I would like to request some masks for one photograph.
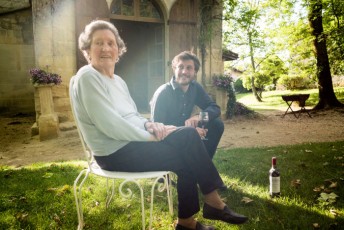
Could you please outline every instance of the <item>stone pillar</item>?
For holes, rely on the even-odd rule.
[[[217,105],[219,105],[221,109],[221,117],[223,120],[226,119],[226,114],[228,98],[226,90],[222,89],[216,89],[216,101]]]
[[[40,109],[41,113],[38,120],[39,134],[40,141],[56,138],[58,137],[59,129],[59,122],[57,114],[54,111],[54,107],[52,93],[52,86],[48,85],[37,86],[38,93],[39,95]]]

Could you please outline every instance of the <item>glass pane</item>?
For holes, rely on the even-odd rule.
[[[112,6],[111,13],[114,14],[121,15],[121,2],[123,1],[119,0],[114,0]]]
[[[141,0],[140,3],[140,16],[143,17],[155,18],[159,19],[161,18],[159,13],[158,11],[155,7],[151,1],[152,0]]]
[[[134,0],[122,0],[122,15],[130,16],[134,16]]]

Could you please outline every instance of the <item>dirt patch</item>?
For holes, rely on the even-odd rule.
[[[323,142],[344,140],[344,109],[335,109],[318,112],[312,112],[310,117],[304,113],[297,120],[291,113],[282,118],[284,111],[271,111],[258,114],[256,118],[249,118],[237,117],[231,120],[225,120],[225,132],[218,147],[224,148],[259,147],[266,146],[289,145],[310,142]],[[9,117],[0,117],[0,165],[9,165],[17,167],[37,162],[63,161],[70,160],[83,159],[83,154],[80,141],[76,130],[67,131],[61,132],[59,138],[51,140],[40,142],[38,136],[31,137],[31,127],[36,120],[33,116],[18,115]]]

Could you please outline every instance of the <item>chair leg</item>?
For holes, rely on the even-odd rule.
[[[172,191],[171,180],[170,175],[169,177],[168,174],[162,177],[164,180],[164,184],[160,186],[158,186],[158,190],[159,192],[163,192],[166,189],[168,203],[169,207],[169,211],[172,216],[173,214],[173,210],[172,195]],[[154,195],[155,187],[158,182],[159,179],[161,179],[161,177],[158,178],[157,177],[153,183],[151,191],[151,197],[150,212],[149,229],[153,228],[152,227],[153,210],[154,202]]]
[[[171,175],[169,177],[169,174],[167,174],[166,177],[168,181],[167,182],[167,189],[166,187],[167,192],[167,196],[169,208],[169,212],[172,216],[173,214],[173,203],[172,198],[173,200],[172,196]]]
[[[150,210],[149,228],[149,230],[151,229],[152,223],[153,209],[154,199],[154,195],[155,185],[159,182],[157,181],[161,178],[156,178],[153,183],[152,186],[151,191],[151,195]],[[164,184],[166,184],[166,178],[164,178]]]
[[[87,178],[89,174],[89,170],[87,169],[85,169],[81,171],[78,176],[74,182],[73,189],[74,187],[74,193],[76,205],[77,212],[78,218],[78,230],[82,230],[84,226],[83,216],[82,203],[82,193],[81,195],[83,185]],[[80,184],[78,190],[78,183],[81,178],[83,175],[84,173],[85,175]]]
[[[144,195],[142,187],[138,181],[134,179],[127,179],[129,180],[125,180],[120,184],[119,188],[119,192],[122,197],[129,198],[131,197],[133,193],[132,190],[128,189],[127,188],[126,192],[127,193],[123,192],[123,187],[126,183],[131,182],[135,183],[138,187],[140,191],[141,204],[141,208],[142,224],[142,230],[145,230],[145,215]]]

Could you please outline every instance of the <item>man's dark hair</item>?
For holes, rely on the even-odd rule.
[[[181,60],[185,61],[186,60],[192,60],[194,63],[194,65],[196,73],[197,73],[200,67],[200,62],[196,55],[190,51],[183,51],[174,57],[172,61],[172,68],[175,68],[178,61]]]

